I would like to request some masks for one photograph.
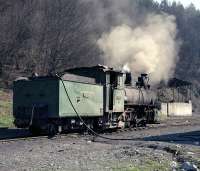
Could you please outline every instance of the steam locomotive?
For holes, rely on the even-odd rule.
[[[14,81],[13,88],[13,106],[14,124],[20,128],[28,128],[33,133],[39,133],[44,131],[50,134],[54,134],[60,131],[68,131],[76,129],[85,129],[85,124],[92,129],[99,129],[133,127],[143,125],[150,122],[154,122],[156,118],[157,103],[155,93],[150,89],[150,85],[148,83],[148,77],[146,74],[142,74],[138,79],[138,80],[134,85],[132,78],[131,73],[113,69],[102,65],[91,67],[85,67],[68,69],[58,75],[50,76],[34,76],[27,78],[21,78]]]

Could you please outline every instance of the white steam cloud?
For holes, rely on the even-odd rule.
[[[180,42],[177,38],[176,20],[174,16],[163,13],[159,14],[148,13],[148,10],[142,10],[137,1],[131,0],[80,0],[80,5],[88,6],[87,7],[88,14],[86,15],[86,19],[89,24],[90,31],[93,35],[92,42],[95,42],[102,53],[102,57],[104,64],[113,67],[122,68],[124,65],[126,70],[130,69],[132,73],[136,76],[142,73],[149,73],[151,84],[156,84],[162,81],[168,81],[169,78],[173,76],[178,58]]]
[[[160,83],[158,82],[162,81],[166,81],[173,76],[178,58],[179,43],[176,39],[177,33],[175,17],[170,15],[164,14],[148,14],[146,18],[143,23],[135,27],[128,24],[121,24],[117,26],[111,28],[111,30],[102,34],[100,38],[97,42],[98,47],[102,50],[103,54],[103,58],[106,64],[110,66],[119,67],[127,64],[133,74],[138,75],[141,73],[146,73],[150,74],[150,79],[152,84]]]

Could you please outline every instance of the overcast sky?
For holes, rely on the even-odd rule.
[[[196,8],[200,9],[200,0],[167,0],[171,2],[173,1],[180,2],[186,7],[192,3],[194,4]],[[154,0],[160,2],[163,0]]]

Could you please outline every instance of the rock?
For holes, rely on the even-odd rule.
[[[181,148],[183,146],[180,145],[176,145],[177,148]]]
[[[199,171],[199,170],[196,165],[192,164],[189,162],[184,162],[181,167],[182,170],[183,168],[183,171]]]
[[[135,150],[135,155],[137,155],[141,153],[137,150]]]
[[[188,155],[194,155],[194,153],[192,152],[187,152]]]
[[[178,165],[177,162],[173,161],[170,163],[170,165],[173,169],[177,168]]]

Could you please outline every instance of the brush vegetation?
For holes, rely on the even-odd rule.
[[[111,170],[116,171],[170,171],[172,169],[169,162],[167,161],[165,161],[161,162],[148,159],[146,160],[145,160],[140,164],[142,165],[132,166],[128,166],[130,167],[125,166],[120,168],[120,167],[118,168],[114,168]]]
[[[12,104],[11,95],[10,91],[0,90],[0,127],[12,127],[13,125],[12,107]]]

